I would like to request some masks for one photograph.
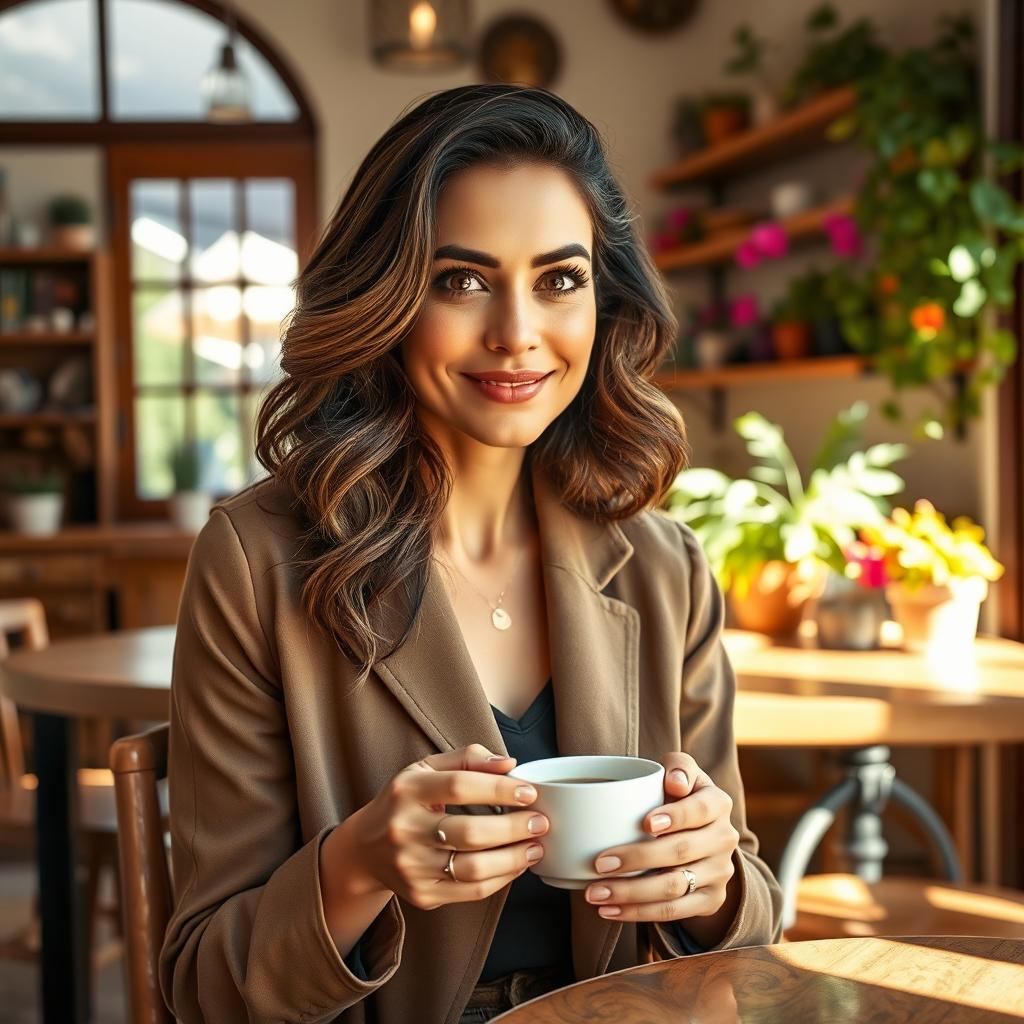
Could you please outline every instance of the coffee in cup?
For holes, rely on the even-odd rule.
[[[544,848],[544,857],[529,869],[550,886],[567,889],[582,889],[597,879],[611,877],[634,877],[644,871],[624,872],[617,875],[600,874],[593,867],[598,854],[610,848],[654,838],[641,827],[645,816],[665,802],[663,765],[645,758],[611,755],[577,755],[542,759],[518,765],[507,773],[508,777],[530,783],[539,794],[529,809],[545,814],[549,821],[549,831],[536,839]]]

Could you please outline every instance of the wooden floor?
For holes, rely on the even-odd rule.
[[[38,1024],[41,1018],[39,999],[39,977],[37,964],[0,959],[0,1024]],[[29,918],[34,881],[34,866],[29,862],[0,861],[0,928],[5,935],[18,930]],[[120,961],[105,966],[96,977],[95,1009],[94,1024],[126,1024]]]

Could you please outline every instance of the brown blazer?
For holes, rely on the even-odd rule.
[[[218,504],[194,544],[179,612],[173,671],[169,774],[175,906],[161,956],[161,984],[170,1008],[185,1023],[341,1021],[345,1024],[456,1024],[482,969],[509,887],[483,901],[450,904],[427,913],[393,897],[364,935],[361,950],[369,981],[358,979],[339,956],[326,925],[319,893],[318,849],[330,829],[373,798],[397,772],[426,755],[476,742],[507,752],[438,575],[431,574],[415,632],[402,648],[380,662],[364,687],[350,694],[354,667],[302,614],[295,575],[286,564],[296,553],[300,529],[282,485],[267,479]],[[533,476],[542,551],[560,755],[602,753],[660,758],[668,751],[686,750],[734,800],[732,822],[741,835],[735,863],[742,890],[740,910],[720,948],[775,942],[780,936],[781,893],[747,826],[732,727],[734,677],[720,639],[724,603],[692,531],[654,510],[616,524],[600,525],[569,512],[538,475]],[[578,890],[570,893],[573,963],[579,980],[683,952],[662,926],[603,920]]]

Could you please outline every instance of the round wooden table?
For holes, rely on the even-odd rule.
[[[39,651],[15,652],[0,665],[0,693],[12,699],[22,711],[33,712],[35,753],[39,894],[42,941],[41,970],[43,1017],[46,1024],[84,1024],[89,1018],[89,968],[86,962],[85,916],[76,879],[77,850],[77,717],[98,716],[167,721],[175,627],[161,627],[58,641]]]
[[[912,1021],[916,1024],[975,1024],[1007,1021],[1024,1016],[1024,941],[954,936],[894,938],[851,938],[757,946],[683,957],[599,976],[552,992],[491,1019],[502,1024],[592,1024],[597,1020],[622,1024],[766,1024],[826,1021],[830,1024],[861,1024],[866,1021]]]

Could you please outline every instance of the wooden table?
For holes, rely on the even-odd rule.
[[[55,642],[43,650],[15,653],[0,665],[0,690],[23,710],[33,712],[35,743],[39,890],[42,937],[41,973],[43,1017],[46,1024],[79,1024],[89,1019],[89,970],[84,939],[86,920],[76,877],[77,852],[77,718],[97,715],[163,721],[169,717],[169,695],[175,627],[160,627]]]
[[[782,648],[762,636],[729,630],[725,640],[739,679],[734,728],[739,746],[876,747],[892,744],[991,743],[1024,740],[1024,645],[995,640],[979,641],[977,659],[947,677],[936,675],[916,656],[890,651],[856,653]],[[86,1019],[88,973],[83,962],[84,945],[76,939],[85,924],[74,886],[76,793],[73,783],[77,759],[74,718],[91,715],[167,720],[175,627],[160,627],[57,642],[40,652],[15,653],[0,666],[0,691],[35,716],[39,782],[39,861],[43,946],[43,1004],[46,1024],[75,1024]]]
[[[1024,644],[998,638],[980,637],[967,658],[935,660],[894,648],[860,652],[818,649],[810,635],[787,645],[750,631],[726,630],[725,641],[739,686],[734,724],[738,743],[747,747],[843,748],[847,770],[846,793],[831,792],[798,823],[777,871],[787,893],[787,917],[791,917],[794,889],[831,816],[843,802],[856,801],[846,848],[861,878],[877,881],[887,849],[881,833],[880,815],[890,794],[901,801],[935,839],[952,880],[958,877],[962,862],[972,863],[974,823],[980,822],[981,881],[992,885],[999,881],[999,853],[1006,810],[1002,807],[999,744],[1024,743]],[[956,755],[952,789],[955,842],[933,809],[896,777],[889,760],[889,746],[954,747]],[[981,750],[982,777],[977,799],[974,794],[974,749]]]
[[[850,938],[751,947],[683,957],[599,976],[540,997],[492,1019],[503,1024],[593,1024],[596,1020],[623,1024],[775,1024],[780,1021],[861,1024],[866,1021],[912,1021],[916,1024],[971,1024],[1017,1021],[1024,1016],[1024,941],[972,937],[942,936],[899,938]]]

